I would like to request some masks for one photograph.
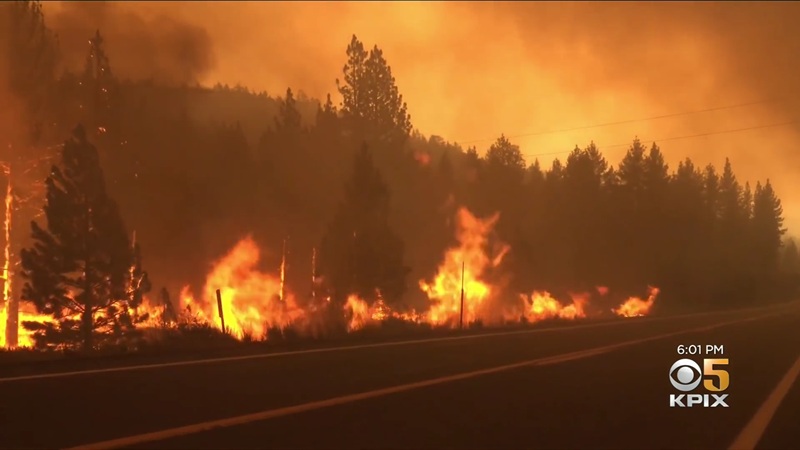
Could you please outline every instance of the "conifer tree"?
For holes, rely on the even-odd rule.
[[[44,208],[47,224],[43,229],[35,220],[31,223],[34,245],[21,252],[22,274],[26,281],[21,298],[32,302],[40,314],[50,315],[53,321],[45,324],[25,323],[26,328],[36,331],[35,335],[38,347],[80,347],[86,350],[93,349],[114,337],[120,337],[133,330],[136,318],[132,317],[133,311],[141,302],[143,293],[149,286],[144,282],[137,247],[131,245],[116,204],[107,194],[97,151],[88,140],[84,129],[79,125],[62,147],[61,164],[53,166],[51,174],[46,179],[46,202]]]
[[[374,164],[371,153],[365,144],[355,156],[352,175],[346,184],[344,197],[323,239],[319,256],[319,269],[337,300],[342,301],[350,294],[356,294],[365,299],[374,299],[377,288],[387,302],[398,301],[406,289],[406,277],[409,270],[404,264],[404,250],[402,241],[389,225],[389,190],[381,174]]]

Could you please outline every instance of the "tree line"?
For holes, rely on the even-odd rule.
[[[336,84],[342,103],[312,100],[288,88],[280,97],[254,93],[245,88],[170,86],[121,79],[113,73],[113,55],[107,55],[101,31],[90,37],[85,68],[79,74],[59,69],[57,38],[49,31],[37,2],[16,2],[13,11],[20,28],[8,31],[15,63],[11,65],[12,92],[23,101],[28,133],[16,140],[14,157],[32,165],[58,143],[59,162],[43,171],[46,220],[36,219],[31,237],[20,238],[25,289],[17,295],[43,313],[57,315],[58,309],[106,317],[93,322],[61,318],[57,329],[41,330],[47,343],[75,339],[93,347],[91,328],[107,337],[131,329],[137,318],[129,314],[151,282],[174,292],[185,282],[202,283],[208,264],[248,232],[268,249],[278,249],[285,238],[289,242],[287,286],[302,297],[310,293],[311,254],[318,249],[318,275],[338,302],[351,292],[373,301],[377,289],[394,307],[424,307],[427,301],[414,285],[434,272],[446,248],[453,244],[455,207],[463,205],[479,215],[502,214],[493,239],[510,244],[512,250],[502,270],[512,275],[511,292],[545,289],[558,293],[605,285],[625,293],[649,284],[662,288],[665,308],[734,306],[796,293],[800,259],[794,242],[786,240],[781,203],[768,179],[751,184],[737,179],[730,160],[720,169],[685,159],[675,168],[668,167],[659,146],[635,140],[615,168],[592,142],[543,168],[538,161],[526,161],[520,148],[502,135],[483,153],[416,132],[383,52],[376,45],[369,49],[354,35],[346,49],[344,69]],[[138,248],[131,240],[132,229],[142,244],[150,281],[144,278]],[[264,261],[265,269],[277,268],[281,254],[273,250]],[[122,273],[122,267],[139,267],[134,275]]]

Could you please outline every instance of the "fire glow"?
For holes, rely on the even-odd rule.
[[[332,307],[337,307],[348,332],[353,332],[391,320],[437,327],[457,328],[479,322],[492,325],[520,321],[531,323],[554,319],[577,320],[590,317],[587,308],[591,297],[590,293],[572,294],[569,302],[561,301],[546,291],[540,290],[525,294],[511,294],[500,284],[490,282],[491,271],[497,271],[510,250],[510,246],[500,243],[490,244],[490,236],[500,216],[496,214],[482,220],[463,208],[457,211],[456,245],[445,252],[436,273],[430,281],[420,280],[419,287],[429,300],[428,308],[421,312],[392,310],[384,301],[378,291],[374,302],[350,294],[343,305],[335,306],[327,295],[320,293],[321,302],[316,302],[317,292],[313,293],[310,301],[300,302],[286,285],[286,241],[283,242],[281,265],[272,272],[259,270],[260,249],[251,237],[243,237],[231,250],[212,265],[200,294],[196,296],[187,285],[180,291],[179,306],[185,320],[206,324],[218,329],[224,331],[237,339],[266,339],[270,331],[291,329],[303,334],[314,334],[312,329],[326,319],[320,314]],[[635,317],[649,314],[659,292],[657,288],[650,287],[647,300],[632,296],[612,311],[619,317]],[[167,305],[157,303],[146,297],[133,313],[140,317],[149,316],[137,326],[148,330],[169,325],[163,320]],[[21,311],[19,321],[48,322],[51,318]],[[33,346],[32,333],[20,327],[19,346]],[[8,206],[11,196],[6,195],[6,236],[8,236],[11,210]],[[6,300],[0,312],[0,326],[5,327],[7,317]],[[4,275],[9,271],[10,252],[5,248]],[[609,287],[600,286],[595,289],[600,296],[608,295]],[[10,297],[10,286],[6,283],[4,300]],[[311,254],[313,267],[316,262],[316,249]],[[320,280],[312,272],[312,284]],[[503,302],[514,297],[516,302]],[[220,290],[220,305],[216,302]]]

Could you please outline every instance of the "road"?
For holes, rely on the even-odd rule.
[[[737,448],[749,449],[747,438],[758,448],[797,448],[800,437],[800,383],[792,378],[792,368],[800,369],[800,303],[766,309],[659,319],[633,319],[623,322],[458,337],[216,360],[61,374],[29,374],[0,380],[0,448],[323,448],[560,448],[726,449],[747,429]],[[669,408],[668,396],[675,392],[667,378],[679,344],[722,345],[730,364],[729,408]]]

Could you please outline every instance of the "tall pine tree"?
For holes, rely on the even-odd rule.
[[[357,134],[371,142],[375,141],[393,144],[404,142],[409,135],[412,128],[410,116],[407,111],[407,106],[398,90],[391,68],[385,59],[382,50],[376,46],[369,52],[354,34],[347,49],[348,60],[343,69],[343,80],[336,79],[337,87],[343,99],[341,110]]]
[[[45,324],[25,323],[26,328],[34,330],[38,347],[80,347],[86,350],[95,348],[113,338],[119,338],[134,328],[133,310],[142,300],[141,292],[149,287],[141,270],[137,247],[131,245],[116,204],[107,194],[97,150],[88,140],[84,129],[79,125],[63,146],[60,165],[54,166],[46,181],[47,194],[44,209],[48,227],[43,228],[34,220],[31,225],[34,245],[21,252],[22,274],[26,281],[21,298],[33,302],[39,313],[51,316],[53,321]]]
[[[381,174],[374,164],[371,153],[365,144],[355,156],[353,174],[346,184],[344,201],[340,205],[323,238],[319,256],[319,269],[337,300],[342,302],[349,294],[356,294],[367,300],[375,300],[376,289],[380,291],[387,302],[398,301],[406,289],[406,277],[409,270],[404,264],[404,244],[389,225],[389,190]]]
[[[757,183],[755,188],[752,224],[753,242],[754,246],[753,253],[753,263],[757,265],[763,275],[773,273],[777,270],[783,234],[787,231],[783,227],[783,208],[780,200],[776,195],[769,180],[763,185]]]
[[[95,35],[89,39],[89,47],[82,76],[80,80],[82,95],[80,107],[82,117],[88,122],[91,132],[101,135],[112,132],[119,137],[117,109],[117,83],[112,73],[109,59],[105,49],[105,41],[98,29]]]

